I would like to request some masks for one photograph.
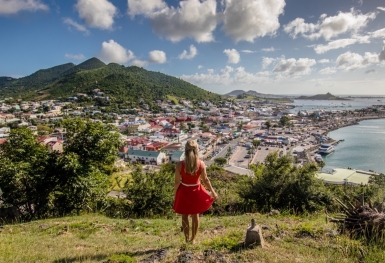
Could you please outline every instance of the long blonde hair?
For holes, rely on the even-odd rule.
[[[193,174],[197,172],[198,168],[199,156],[198,149],[198,145],[196,141],[191,139],[192,140],[188,140],[185,146],[185,172],[188,174]]]

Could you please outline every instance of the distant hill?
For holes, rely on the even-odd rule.
[[[227,96],[235,96],[240,95],[246,93],[246,91],[242,90],[234,90],[226,94],[223,95]]]
[[[335,96],[328,92],[329,93],[323,94],[319,94],[312,96],[301,96],[295,99],[308,100],[348,100],[348,99],[340,97]]]
[[[77,96],[78,92],[89,96],[81,99],[89,99],[94,95],[93,90],[97,88],[104,92],[104,98],[108,96],[108,102],[100,99],[99,106],[110,106],[119,104],[121,108],[130,108],[146,105],[151,109],[156,107],[156,100],[167,100],[169,95],[182,99],[205,101],[203,100],[219,101],[221,96],[198,87],[181,79],[157,72],[148,71],[142,68],[134,66],[127,67],[113,63],[106,65],[96,58],[92,58],[76,66],[71,63],[58,66],[48,69],[40,70],[29,76],[22,78],[8,81],[7,85],[8,89],[0,89],[0,96],[10,96],[25,99],[59,99],[66,100],[71,96]]]

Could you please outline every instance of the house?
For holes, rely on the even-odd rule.
[[[119,157],[124,158],[129,149],[128,147],[124,146],[123,146],[119,148]]]
[[[149,164],[154,165],[160,165],[168,162],[168,158],[165,154],[165,153],[157,151],[153,151],[133,150],[128,150],[125,156],[125,159],[131,163]]]
[[[185,159],[185,155],[184,151],[174,151],[170,158],[170,162],[172,163],[176,163]]]
[[[61,153],[63,152],[63,142],[62,140],[59,140],[55,141],[50,141],[46,144],[46,148],[47,147],[49,152],[53,152],[55,151]]]

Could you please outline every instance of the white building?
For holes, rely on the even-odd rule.
[[[137,163],[155,165],[160,165],[168,162],[168,159],[165,153],[161,152],[153,151],[133,150],[129,150],[126,154],[125,159],[129,161],[131,163]]]

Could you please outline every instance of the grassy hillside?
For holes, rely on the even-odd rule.
[[[152,257],[152,260],[142,262],[158,262],[156,256],[161,249],[166,249],[165,257],[159,262],[262,262],[267,263],[278,262],[282,263],[303,262],[336,262],[340,263],[363,262],[384,262],[385,256],[381,248],[373,246],[368,246],[359,241],[351,240],[343,235],[334,236],[330,234],[334,225],[325,222],[324,216],[314,217],[286,217],[280,215],[276,217],[257,214],[250,214],[239,216],[221,217],[201,216],[201,226],[197,238],[197,244],[184,244],[182,234],[180,230],[180,220],[178,216],[168,219],[114,219],[95,214],[89,214],[81,216],[52,219],[14,225],[6,225],[0,228],[0,262],[51,262],[55,263],[74,262],[137,262]],[[251,218],[255,219],[257,224],[265,226],[263,233],[266,243],[266,247],[243,248],[244,234]]]
[[[95,57],[76,66],[68,64],[65,68],[64,65],[45,70],[47,76],[43,78],[37,76],[40,71],[24,78],[8,82],[8,89],[0,89],[0,96],[8,96],[19,97],[25,99],[35,99],[39,97],[44,97],[44,99],[65,99],[78,93],[85,93],[91,96],[94,89],[98,88],[104,92],[110,99],[109,104],[123,104],[123,107],[136,107],[142,104],[148,104],[152,108],[154,101],[159,99],[164,100],[170,96],[192,100],[209,100],[216,101],[220,99],[220,95],[209,92],[178,78],[167,75],[162,73],[149,71],[135,66],[127,67],[113,63],[106,65]],[[32,84],[39,83],[39,85]]]

